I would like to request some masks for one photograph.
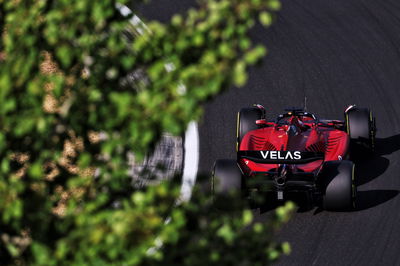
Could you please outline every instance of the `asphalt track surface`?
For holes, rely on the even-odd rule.
[[[235,158],[236,114],[239,109],[259,102],[266,107],[269,117],[273,118],[287,106],[303,106],[303,93],[307,93],[307,109],[322,118],[343,119],[343,109],[349,104],[371,107],[377,119],[377,151],[374,157],[356,162],[356,177],[358,188],[357,208],[350,212],[325,212],[316,208],[306,211],[298,210],[279,235],[279,239],[289,241],[293,247],[291,255],[280,260],[280,265],[400,265],[400,144],[400,0],[338,0],[334,1],[284,0],[282,9],[275,24],[268,30],[257,27],[252,33],[254,41],[264,43],[268,48],[269,54],[260,66],[251,69],[248,84],[243,88],[233,88],[206,105],[205,114],[200,124],[200,173],[208,173],[217,158]],[[153,4],[142,12],[149,17],[165,21],[173,12],[184,12],[194,1],[153,1]],[[257,220],[266,220],[271,211],[261,210]]]

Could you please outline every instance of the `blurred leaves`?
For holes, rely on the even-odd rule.
[[[232,264],[225,255],[227,246],[243,249],[244,238],[259,243],[264,252],[255,254],[243,264],[252,264],[256,261],[270,261],[266,253],[279,254],[289,248],[271,246],[270,238],[251,238],[255,232],[262,234],[271,229],[259,224],[252,225],[252,214],[248,211],[233,214],[208,216],[211,205],[201,200],[173,208],[178,189],[170,183],[137,191],[131,187],[127,161],[128,152],[133,151],[137,160],[143,159],[165,131],[179,136],[185,131],[187,122],[201,118],[203,103],[232,86],[243,86],[246,82],[248,68],[261,60],[267,49],[250,41],[249,32],[258,22],[267,27],[273,20],[273,11],[279,10],[281,4],[275,0],[201,0],[197,9],[190,9],[186,14],[172,16],[170,23],[146,22],[146,26],[134,20],[133,14],[124,16],[115,6],[128,4],[127,0],[69,0],[47,1],[42,0],[8,1],[0,0],[0,228],[0,259],[2,263],[47,265],[70,264],[102,265],[111,263],[132,265],[179,260],[184,264],[200,264],[199,257],[205,261]],[[276,217],[278,222],[285,221],[286,211]],[[129,1],[133,7],[142,1]],[[243,230],[251,225],[255,230]],[[171,222],[165,223],[168,215]]]

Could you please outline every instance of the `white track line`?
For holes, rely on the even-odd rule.
[[[121,15],[126,16],[133,14],[132,18],[129,20],[132,25],[135,26],[139,34],[141,35],[145,32],[144,31],[150,32],[150,31],[143,21],[131,11],[131,9],[124,5],[117,3],[116,6],[119,11],[120,11]]]
[[[181,189],[179,198],[178,202],[182,202],[190,200],[192,193],[193,188],[195,184],[198,170],[199,154],[199,139],[198,126],[196,122],[192,120],[188,125],[185,135],[184,152],[185,153],[184,160],[184,164],[182,180]],[[143,21],[137,16],[126,6],[117,3],[117,7],[123,16],[128,16],[134,14],[130,21],[132,25],[137,27],[139,34],[143,34],[143,31],[149,31],[149,30]],[[171,71],[167,64],[166,66],[167,71]]]
[[[177,204],[190,200],[192,193],[193,188],[196,181],[197,174],[198,170],[199,152],[199,139],[198,126],[196,122],[192,120],[188,125],[185,135],[184,152],[185,153],[184,160],[184,165],[182,181],[180,195],[177,201]],[[145,31],[150,31],[145,24],[134,14],[130,21],[132,25],[136,26],[140,35]],[[163,243],[159,236],[155,241],[155,246],[148,249],[146,254],[150,255],[153,254],[162,247]],[[127,16],[132,14],[132,12],[128,7],[123,5],[117,4],[117,7],[123,16]],[[172,218],[168,217],[166,218],[165,223],[169,223]],[[170,66],[166,65],[167,71],[171,71]]]
[[[182,181],[180,197],[180,201],[186,201],[190,200],[193,188],[195,184],[198,170],[199,154],[199,138],[198,127],[197,122],[193,121],[188,124],[188,127],[185,135],[184,152],[185,152],[184,159],[184,165]]]

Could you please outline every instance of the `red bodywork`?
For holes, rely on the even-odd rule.
[[[267,127],[254,130],[247,133],[243,138],[239,147],[239,151],[247,151],[251,150],[256,151],[290,151],[313,152],[320,152],[324,153],[324,158],[304,164],[291,164],[287,165],[293,175],[299,172],[305,172],[317,174],[320,170],[324,162],[340,160],[346,158],[349,145],[349,139],[348,135],[345,131],[338,129],[343,122],[334,120],[321,123],[307,117],[301,117],[294,116],[287,118],[284,124],[280,123],[263,122],[257,121]],[[256,163],[248,159],[240,158],[238,162],[244,174],[250,176],[257,172],[269,172],[274,171],[281,166],[277,164]]]

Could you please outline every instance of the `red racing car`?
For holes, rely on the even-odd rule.
[[[237,121],[237,160],[222,159],[215,162],[212,178],[212,190],[215,196],[226,195],[232,192],[238,192],[248,196],[250,191],[274,192],[278,200],[284,200],[286,193],[297,192],[304,192],[313,203],[321,199],[324,210],[344,210],[354,207],[356,192],[354,177],[354,163],[349,160],[350,150],[356,149],[365,152],[373,152],[376,131],[375,120],[371,111],[366,108],[360,108],[354,105],[349,106],[344,113],[345,120],[331,120],[319,119],[313,114],[307,112],[300,108],[294,108],[286,109],[284,114],[279,115],[275,121],[266,121],[265,116],[265,108],[259,104],[249,108],[244,108],[239,111]]]

